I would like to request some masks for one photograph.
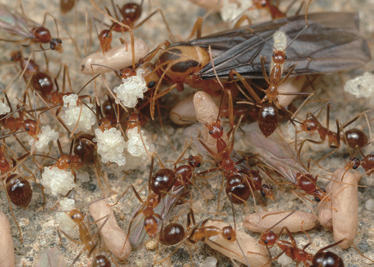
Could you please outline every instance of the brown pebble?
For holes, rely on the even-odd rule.
[[[360,177],[360,174],[353,173],[345,170],[344,168],[339,168],[334,172],[337,182],[334,182],[332,189],[332,222],[334,238],[335,242],[346,239],[341,243],[338,246],[343,249],[348,249],[354,241],[358,226],[358,191],[357,184]],[[340,182],[344,173],[345,173],[343,182]]]
[[[265,247],[260,245],[257,240],[245,233],[240,231],[236,231],[237,240],[241,247],[247,260],[251,267],[262,266],[270,266],[270,262],[268,256],[268,254]],[[228,241],[220,235],[215,237],[210,238],[211,240],[207,239],[206,238],[204,242],[212,248],[216,250],[226,256],[230,258],[238,261],[244,264],[248,264],[247,263],[236,241],[232,242]],[[221,229],[229,224],[216,221],[210,221],[204,226],[215,226]]]
[[[310,230],[316,226],[318,222],[313,214],[300,211],[296,211],[290,216],[288,218],[284,219],[288,214],[292,212],[292,209],[287,211],[268,211],[256,213],[251,214],[245,217],[243,222],[245,227],[249,230],[253,232],[257,232],[261,233],[265,232],[271,228],[274,233],[278,234],[284,226],[287,226],[290,232],[294,233],[297,232]],[[273,225],[280,221],[282,221],[275,226]],[[265,215],[269,215],[265,217]]]
[[[6,267],[10,267],[15,266],[15,259],[13,242],[11,232],[9,221],[7,217],[4,213],[0,211],[0,237],[1,235],[0,242],[0,260],[1,264],[0,265]]]
[[[100,233],[101,236],[108,249],[113,253],[118,260],[122,261],[126,260],[129,256],[131,251],[131,246],[126,233],[119,227],[114,215],[113,211],[109,204],[106,200],[100,200],[90,204],[89,209],[91,215],[95,221],[101,219],[101,220],[96,223],[99,229],[105,221],[105,225],[101,228]],[[127,239],[125,248],[122,250],[124,244]],[[102,219],[103,218],[109,215],[108,219]]]

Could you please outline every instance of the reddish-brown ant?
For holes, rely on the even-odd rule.
[[[327,138],[327,140],[330,148],[337,148],[322,158],[324,158],[333,153],[341,147],[341,141],[346,144],[349,148],[358,149],[362,148],[368,144],[368,138],[366,134],[362,131],[358,129],[354,128],[347,131],[342,130],[358,119],[361,114],[352,119],[341,126],[338,120],[336,120],[337,132],[329,131],[329,104],[327,110],[327,127],[324,127],[312,113],[308,113],[305,120],[301,124],[301,129],[296,133],[303,132],[313,132],[317,131],[321,139],[320,141],[317,141],[309,139],[303,140],[300,144],[298,151],[298,154],[300,154],[302,148],[306,141],[307,142],[318,144],[323,144]]]
[[[58,229],[59,236],[60,232],[65,236],[72,242],[79,245],[84,245],[84,247],[81,252],[77,255],[72,264],[73,265],[84,251],[87,251],[89,256],[92,254],[97,247],[98,243],[94,241],[95,238],[100,230],[105,224],[108,219],[108,217],[104,217],[99,220],[104,220],[104,222],[96,234],[92,235],[88,227],[89,223],[87,220],[87,226],[84,221],[85,217],[82,212],[77,209],[73,209],[70,211],[65,213],[76,223],[79,231],[79,237],[80,241],[76,240],[63,231],[64,230]]]
[[[64,14],[68,12],[73,9],[76,4],[78,0],[60,0],[60,8],[62,13]]]
[[[40,25],[24,15],[17,12],[11,12],[7,5],[0,4],[0,10],[2,14],[2,17],[0,21],[0,28],[12,35],[18,35],[22,36],[26,39],[30,40],[31,43],[38,43],[42,44],[49,43],[51,50],[55,50],[60,53],[63,53],[62,40],[58,38],[52,38],[51,34],[49,30],[43,26],[45,21],[46,17],[49,13],[45,13],[43,25]],[[2,41],[15,42],[19,42],[12,40],[1,39]],[[44,51],[45,49],[41,46]]]

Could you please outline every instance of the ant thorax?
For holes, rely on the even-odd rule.
[[[10,108],[7,104],[2,101],[4,100],[0,100],[0,115],[2,115],[6,114],[10,112]]]
[[[46,192],[56,196],[60,194],[63,195],[67,194],[70,190],[74,188],[75,185],[74,180],[74,175],[68,170],[63,170],[59,169],[56,167],[45,167],[42,176],[41,182],[43,186],[46,190]]]
[[[144,75],[145,71],[140,68],[136,70],[136,76],[131,76],[127,78],[122,78],[123,83],[119,86],[114,88],[113,91],[116,95],[116,104],[122,103],[125,107],[130,108],[134,108],[138,102],[137,98],[143,98],[143,94],[148,90],[147,85],[143,75]]]
[[[60,116],[67,126],[72,130],[76,127],[76,131],[86,131],[91,130],[91,126],[95,124],[96,120],[95,114],[89,109],[93,107],[93,105],[89,103],[87,104],[82,104],[78,105],[78,95],[72,94],[63,96],[64,106],[63,114]]]
[[[42,126],[38,135],[37,134],[38,140],[30,136],[27,136],[28,142],[31,147],[34,146],[35,150],[38,152],[45,152],[48,150],[48,146],[51,141],[57,141],[59,135],[60,134],[53,129],[51,129],[49,125],[46,126]]]
[[[278,31],[276,33],[275,31],[273,38],[274,42],[273,46],[274,48],[273,53],[275,53],[277,51],[285,51],[285,50],[287,46],[287,37],[284,31]],[[273,57],[272,55],[271,65],[271,69],[275,68],[274,67]],[[281,66],[282,70],[282,74],[283,72],[283,65]]]
[[[65,214],[75,208],[75,201],[74,199],[64,198],[64,199],[60,201],[59,206],[60,206],[60,210],[65,212],[57,212],[56,215],[56,220],[59,225],[59,228],[71,236],[75,238],[78,238],[78,232],[76,226],[75,228],[76,223],[71,219],[69,215]]]
[[[135,128],[130,129],[126,132],[128,139],[127,146],[127,150],[129,154],[130,154],[134,157],[142,157],[143,159],[147,158],[147,153],[144,147],[145,144],[147,150],[149,150],[149,146],[146,141],[146,137],[144,136],[144,132],[142,129],[139,133],[139,129],[137,127]],[[143,143],[144,140],[144,145]]]
[[[98,128],[95,131],[97,146],[97,151],[101,158],[103,163],[112,162],[116,163],[120,166],[126,165],[126,159],[124,153],[126,147],[126,143],[124,138],[122,135],[121,131],[116,129],[117,128],[112,128],[103,132],[102,130]]]

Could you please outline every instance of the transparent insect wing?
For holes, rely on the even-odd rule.
[[[246,129],[246,135],[242,138],[246,144],[250,146],[253,153],[257,153],[261,155],[262,161],[267,165],[278,172],[292,183],[297,184],[296,173],[301,172],[308,172],[299,162],[295,153],[289,146],[285,140],[276,132],[267,138],[263,136],[259,129],[257,124],[251,124],[251,126]]]
[[[174,213],[178,211],[174,207],[179,197],[184,191],[184,186],[179,186],[178,188],[174,187],[170,190],[170,194],[166,195],[161,201],[160,203],[154,210],[155,213],[160,215],[163,220],[167,220]],[[144,216],[145,215],[141,214],[134,219],[130,231],[129,240],[132,248],[137,249],[148,240],[150,239],[145,230],[144,225]],[[159,223],[159,232],[161,229],[161,223]],[[135,214],[140,208],[140,207],[133,213]]]
[[[23,15],[17,12],[11,11],[6,5],[0,4],[0,29],[12,35],[18,35],[22,36],[26,38],[33,38],[33,35],[31,31],[32,28],[40,26],[35,22],[29,19]]]
[[[327,12],[321,13],[308,14],[309,28],[300,35],[287,50],[287,60],[284,67],[286,69],[296,63],[298,64],[291,76],[303,75],[316,73],[333,72],[354,68],[370,61],[371,57],[367,42],[360,34],[357,25],[357,19],[354,13],[345,13]],[[299,15],[275,20],[255,25],[248,26],[256,32],[254,35],[247,27],[238,28],[215,35],[205,37],[190,41],[190,44],[203,47],[211,46],[213,53],[215,70],[220,78],[227,78],[230,70],[235,69],[245,78],[263,78],[260,55],[267,55],[265,69],[270,70],[270,58],[273,49],[271,40],[275,31],[280,30],[285,32],[288,40],[293,39],[305,25],[305,15]],[[203,79],[215,79],[212,63],[208,63],[199,73]],[[345,51],[350,51],[350,56],[345,55]],[[305,43],[314,43],[307,47]],[[265,44],[264,39],[271,44]],[[341,20],[345,22],[343,26]]]

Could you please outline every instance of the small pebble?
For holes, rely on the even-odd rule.
[[[283,266],[288,266],[292,263],[292,259],[285,254],[282,254],[277,260],[277,262]]]
[[[201,267],[214,267],[216,266],[218,261],[217,260],[216,258],[212,257],[207,257],[202,263],[200,266]]]
[[[374,199],[372,198],[368,200],[367,200],[365,204],[366,209],[369,210],[374,210]]]
[[[152,239],[148,241],[147,241],[145,245],[147,250],[149,250],[153,251],[157,248],[158,242],[156,239]]]

